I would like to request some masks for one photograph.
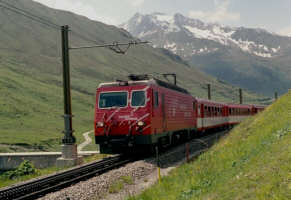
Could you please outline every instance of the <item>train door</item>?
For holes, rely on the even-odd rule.
[[[162,117],[163,132],[164,131],[166,131],[166,116],[165,101],[165,94],[162,94],[161,98],[162,96],[161,102],[162,100],[161,105],[161,109],[162,113],[161,111]]]
[[[154,128],[154,133],[161,133],[163,131],[162,126],[162,119],[161,104],[160,100],[161,101],[159,97],[160,95],[158,91],[159,90],[153,90],[153,103],[152,120],[152,125]]]
[[[205,110],[204,109],[204,104],[200,104],[200,112],[197,113],[199,114],[198,121],[198,128],[203,128],[204,124],[203,121],[205,120],[203,119],[204,117]]]
[[[199,115],[200,110],[200,106],[196,100],[194,100],[193,103],[193,114],[194,122],[194,126],[197,127],[197,119]]]

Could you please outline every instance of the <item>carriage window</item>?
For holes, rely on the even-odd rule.
[[[132,98],[131,105],[134,106],[144,106],[145,104],[145,91],[133,91],[132,94]]]
[[[100,93],[99,100],[99,108],[103,108],[118,107],[125,107],[127,104],[127,92],[109,92],[107,93]]]
[[[159,101],[158,92],[156,92],[158,91],[154,92],[154,107],[158,107],[159,103]]]
[[[201,105],[198,105],[198,114],[200,117],[201,111]]]

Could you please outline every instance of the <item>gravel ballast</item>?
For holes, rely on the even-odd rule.
[[[119,168],[81,182],[56,192],[48,194],[40,199],[41,200],[80,200],[91,200],[104,199],[117,200],[124,199],[130,196],[138,194],[158,181],[156,158],[150,158],[148,159],[142,160],[130,163],[124,166]],[[161,175],[164,176],[168,174],[171,170],[185,161],[185,144],[177,147],[160,157],[161,169]],[[205,150],[205,149],[220,137],[211,136],[207,141],[197,140],[191,143],[190,144],[190,157],[195,157]],[[125,177],[130,180],[124,180]]]

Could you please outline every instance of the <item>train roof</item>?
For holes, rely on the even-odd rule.
[[[238,108],[251,108],[252,106],[253,105],[245,104],[240,104],[232,103],[228,103],[227,105],[232,108],[232,107],[235,108],[233,107]]]
[[[204,99],[196,97],[196,100],[199,102],[210,104],[214,104],[223,106],[228,104],[225,104],[227,103],[214,101],[212,100]]]
[[[190,94],[187,90],[176,85],[166,82],[160,80],[155,78],[148,78],[150,79],[142,80],[130,80],[126,81],[118,80],[114,82],[104,83],[99,84],[98,88],[104,87],[121,86],[126,86],[143,85],[157,85],[166,88],[181,92],[186,94]]]

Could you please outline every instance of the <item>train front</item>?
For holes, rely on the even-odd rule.
[[[128,150],[147,145],[151,143],[150,139],[151,129],[150,121],[151,115],[151,92],[150,88],[147,84],[141,83],[130,84],[127,82],[115,82],[117,83],[105,84],[101,84],[97,90],[96,97],[95,118],[94,122],[95,126],[95,140],[96,144],[99,144],[100,149],[100,153],[123,153],[128,151]]]

